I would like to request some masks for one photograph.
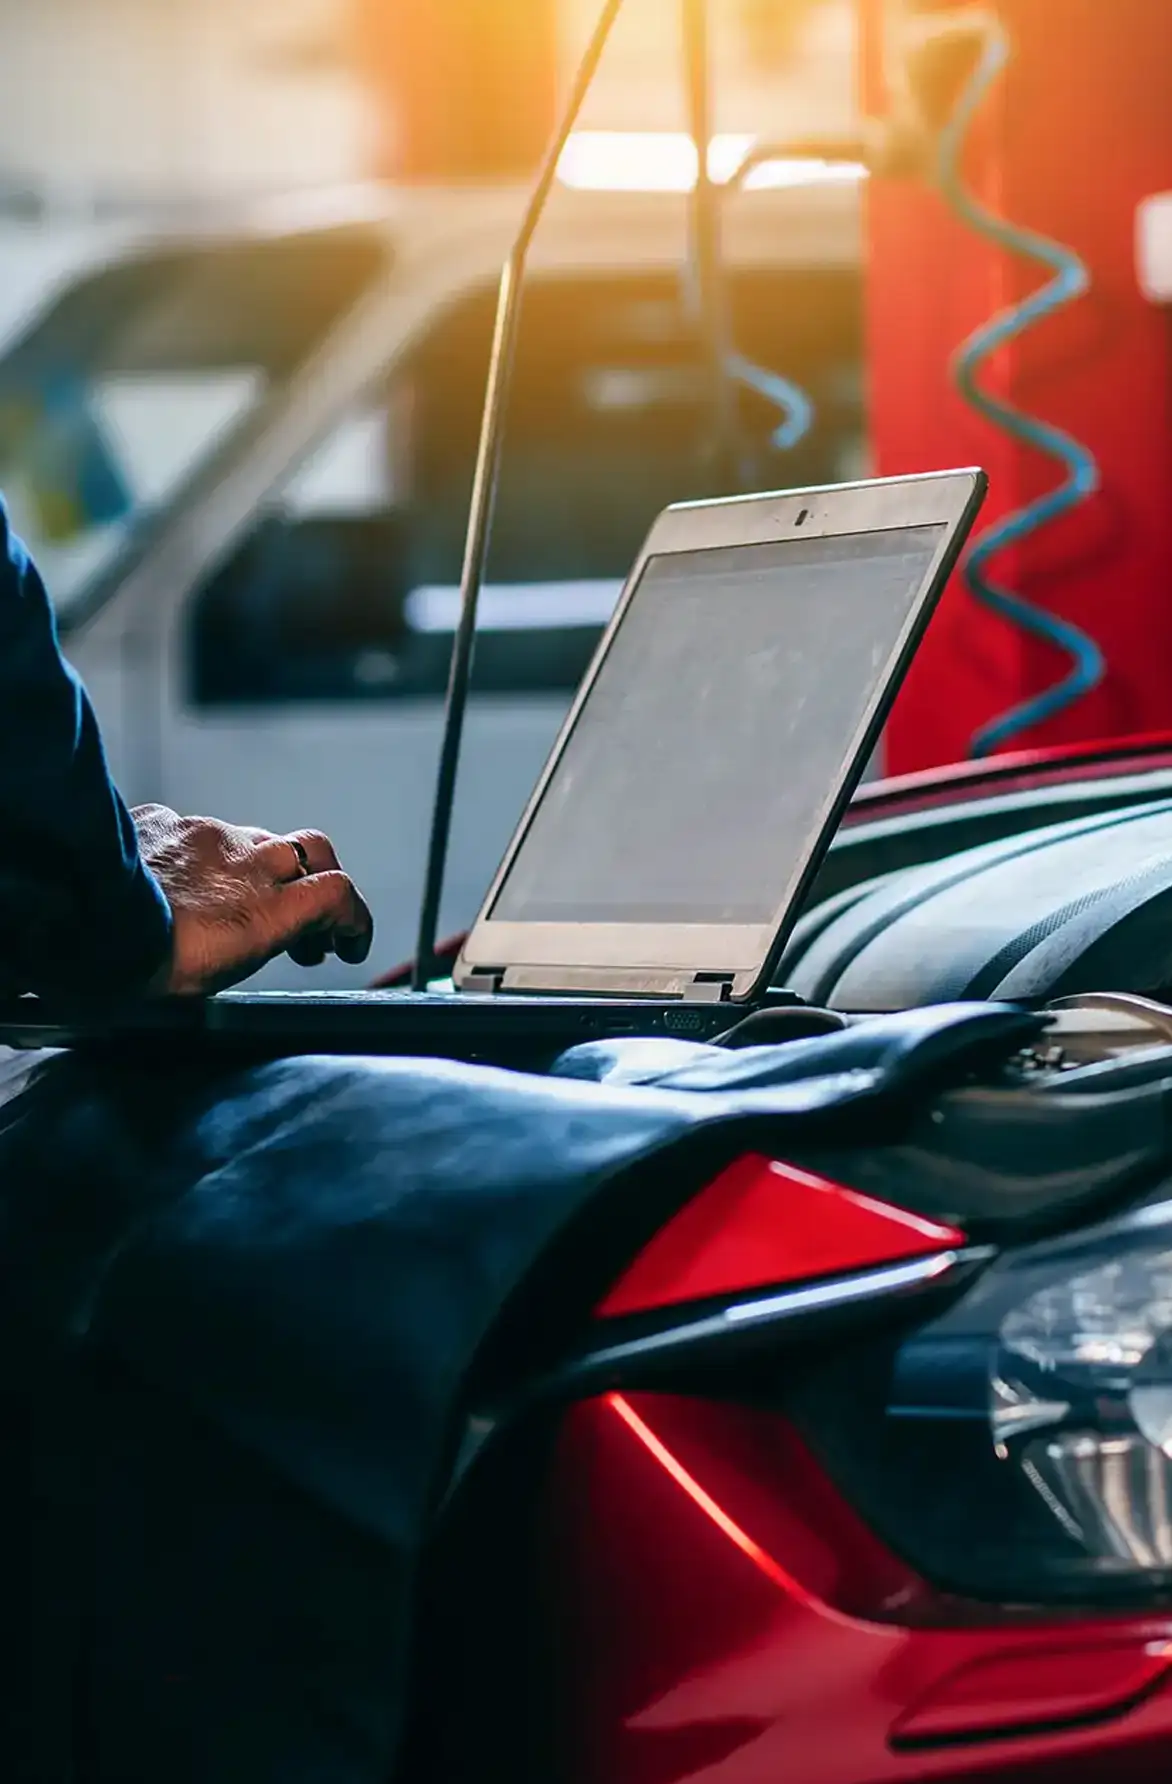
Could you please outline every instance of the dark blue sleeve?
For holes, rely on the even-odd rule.
[[[164,963],[170,946],[171,916],[165,897],[140,858],[133,821],[110,778],[96,719],[85,690],[59,653],[51,605],[40,576],[11,528],[0,500],[0,984],[21,991],[113,992],[140,989]]]

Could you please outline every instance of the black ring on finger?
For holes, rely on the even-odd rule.
[[[304,845],[298,839],[290,837],[286,839],[294,852],[298,863],[299,877],[311,877],[311,868],[308,854]]]

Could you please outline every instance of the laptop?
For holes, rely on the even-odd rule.
[[[672,506],[654,523],[456,964],[451,986],[430,991],[234,991],[209,998],[86,1012],[24,999],[0,1013],[0,1041],[29,1047],[176,1036],[245,1053],[349,1052],[534,1062],[581,1042],[625,1035],[712,1038],[783,996],[772,983],[781,953],[986,493],[984,473],[967,470]]]

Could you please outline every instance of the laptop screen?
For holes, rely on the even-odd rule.
[[[893,657],[947,528],[930,526],[657,556],[649,559],[489,914],[502,921],[558,923],[766,924],[773,918],[854,746],[870,704],[890,673]]]

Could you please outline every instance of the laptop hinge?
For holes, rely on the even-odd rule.
[[[689,970],[646,970],[594,968],[514,967],[506,970],[493,988],[509,992],[545,993],[591,997],[647,998],[711,1003],[726,1001],[734,988],[735,974],[697,973]]]
[[[460,990],[466,994],[490,995],[501,991],[505,974],[500,969],[485,969],[475,968],[461,982]]]

